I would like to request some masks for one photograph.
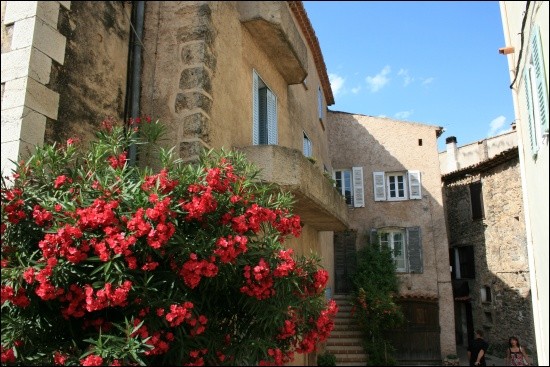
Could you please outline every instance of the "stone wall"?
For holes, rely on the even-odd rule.
[[[70,137],[78,137],[86,141],[94,139],[94,133],[106,117],[112,116],[118,121],[123,122],[127,89],[128,55],[130,43],[130,25],[132,6],[129,2],[102,2],[83,1],[72,3],[71,9],[61,9],[59,16],[59,30],[67,39],[66,56],[63,64],[53,62],[51,88],[60,94],[59,115],[57,121],[49,120],[46,126],[46,141],[51,142],[55,141],[63,142]]]
[[[516,156],[497,166],[446,184],[445,191],[446,208],[451,248],[458,246],[470,245],[474,246],[475,279],[468,279],[470,291],[474,328],[484,330],[488,341],[494,344],[506,344],[508,337],[514,335],[518,336],[522,344],[533,351],[535,346],[527,254],[519,161]],[[484,212],[484,219],[472,221],[469,183],[481,181]],[[490,300],[482,300],[482,288],[491,293]]]

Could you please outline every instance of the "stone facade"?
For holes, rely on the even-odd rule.
[[[496,154],[490,159],[482,159],[475,164],[443,175],[445,204],[448,227],[455,301],[455,312],[457,341],[465,346],[473,337],[474,330],[479,329],[484,330],[486,340],[493,345],[505,345],[512,334],[518,336],[523,346],[527,347],[531,353],[535,352],[535,345],[528,264],[520,171],[517,146]],[[509,134],[501,137],[506,140],[510,139]],[[499,136],[492,139],[497,141]]]
[[[102,120],[110,116],[121,122],[134,115],[134,97],[138,92],[139,116],[148,115],[166,124],[169,132],[165,144],[167,148],[173,147],[182,160],[192,163],[204,148],[241,149],[264,172],[262,177],[293,193],[298,200],[294,212],[302,217],[303,226],[302,237],[287,242],[299,254],[318,253],[326,269],[332,271],[332,231],[346,228],[348,215],[345,203],[323,172],[331,170],[326,123],[326,109],[334,100],[318,41],[301,2],[169,1],[153,2],[3,2],[2,8],[2,169],[9,173],[8,159],[24,158],[28,148],[48,142],[65,142],[68,138],[77,137],[88,144]],[[256,126],[259,113],[254,101],[267,87],[276,103],[268,118],[275,141],[267,145],[258,144]],[[315,355],[297,355],[294,365],[311,365],[315,363]],[[144,3],[144,26],[141,40],[136,13]],[[306,136],[309,141],[308,161],[303,150]],[[133,87],[133,75],[139,76],[138,88]],[[141,57],[134,53],[140,47]],[[137,74],[132,69],[140,64]]]
[[[452,293],[448,259],[447,233],[444,219],[443,204],[437,148],[437,138],[441,131],[440,127],[362,115],[330,111],[328,124],[330,149],[332,156],[332,165],[335,170],[361,167],[363,172],[364,206],[349,208],[350,228],[357,232],[357,249],[367,243],[372,229],[397,228],[401,229],[419,227],[421,235],[420,264],[421,269],[413,271],[412,266],[407,270],[399,273],[400,283],[400,294],[404,301],[416,300],[434,303],[436,315],[438,329],[435,334],[439,341],[437,347],[440,354],[432,357],[441,361],[447,354],[455,354],[454,316],[452,310],[449,306],[452,302]],[[375,200],[375,172],[385,172],[387,177],[392,172],[411,172],[420,171],[421,183],[421,198],[400,200]]]

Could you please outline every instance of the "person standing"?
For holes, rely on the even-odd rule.
[[[479,330],[475,330],[475,337],[473,341],[469,345],[467,350],[469,362],[470,366],[486,366],[485,354],[487,350],[489,345],[483,338],[483,331]]]
[[[509,338],[509,348],[507,349],[506,362],[507,366],[526,366],[530,365],[528,356],[524,349],[520,344],[518,338],[514,336]]]

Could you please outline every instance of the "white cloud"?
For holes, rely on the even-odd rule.
[[[433,77],[429,77],[427,78],[423,78],[422,85],[426,85],[431,84],[434,80],[434,78]]]
[[[345,82],[345,79],[340,76],[336,74],[329,73],[328,75],[331,86],[334,96],[338,95],[342,88]]]
[[[490,128],[487,135],[489,137],[495,136],[507,132],[511,130],[510,126],[509,128],[504,127],[506,122],[506,118],[502,115],[497,117],[490,122]]]
[[[360,88],[362,87],[358,86],[353,88],[352,87],[351,92],[354,94],[360,93],[358,92],[362,89]]]
[[[400,69],[397,75],[403,77],[403,82],[405,87],[409,85],[410,83],[414,81],[414,78],[410,76],[408,70],[404,69]]]
[[[404,120],[411,116],[414,112],[414,110],[411,110],[407,111],[402,111],[395,113],[394,118]]]
[[[374,93],[378,91],[382,88],[389,82],[389,78],[387,76],[391,71],[391,70],[390,66],[385,66],[379,73],[374,76],[368,76],[366,77],[366,81],[372,93]]]

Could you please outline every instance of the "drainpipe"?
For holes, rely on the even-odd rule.
[[[130,117],[135,118],[139,116],[140,110],[141,71],[142,53],[142,39],[144,24],[144,17],[145,1],[136,1],[132,20],[134,33],[132,39],[133,41],[131,63],[131,83],[129,93],[131,95],[130,106]],[[137,148],[135,144],[132,144],[129,148],[129,165],[136,165]]]

